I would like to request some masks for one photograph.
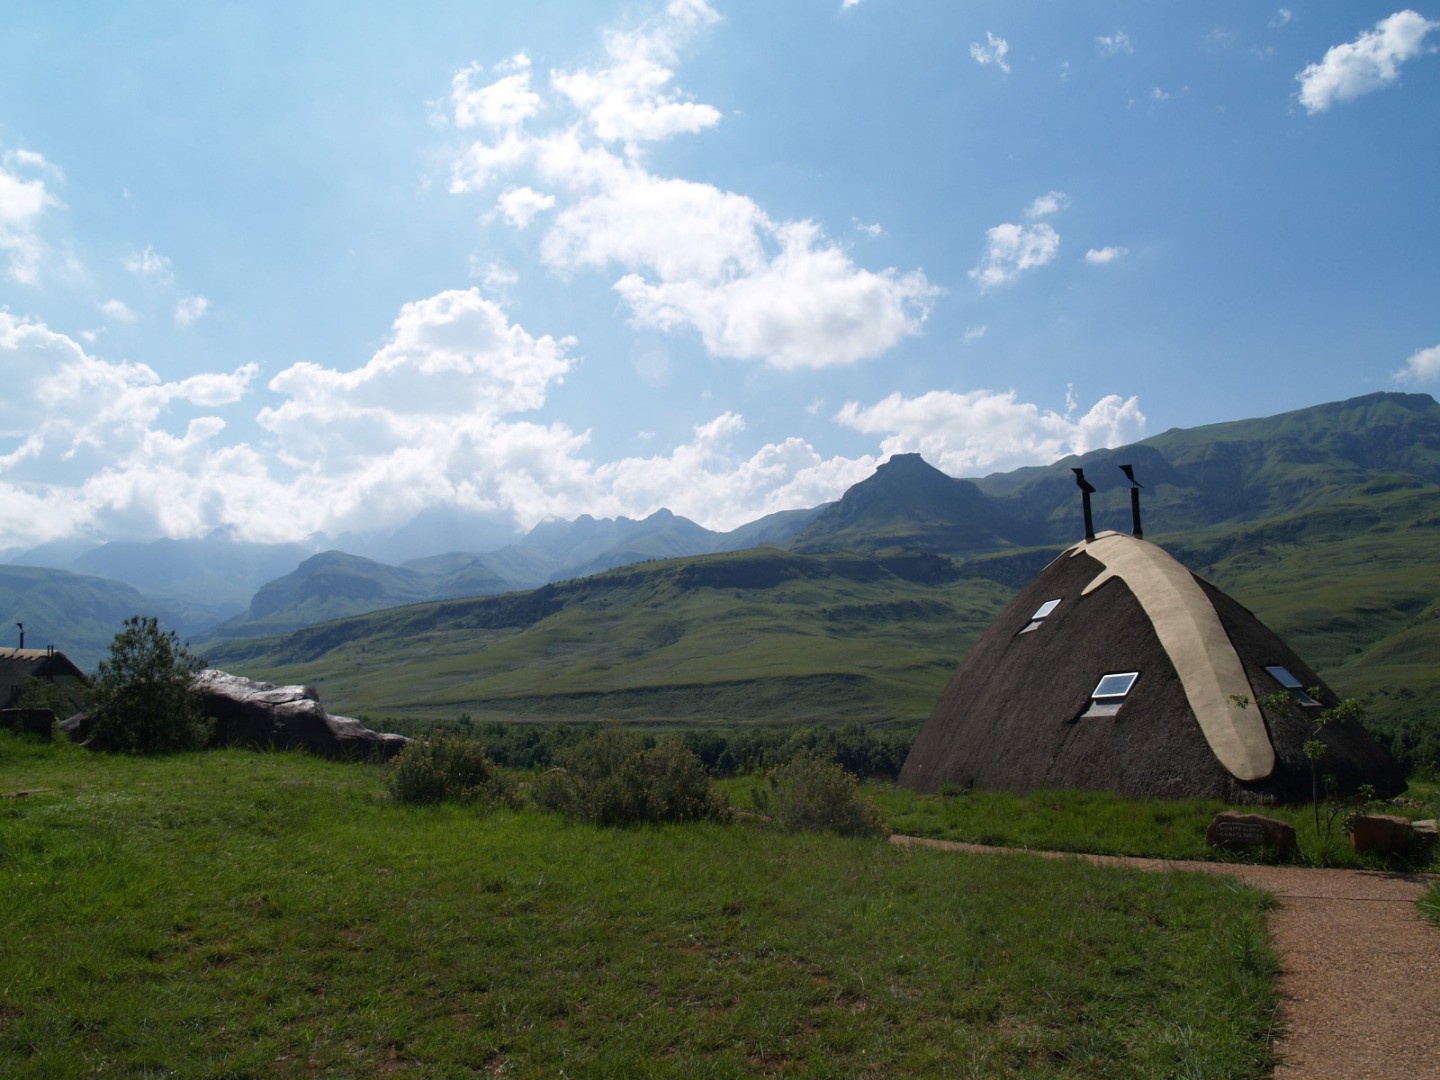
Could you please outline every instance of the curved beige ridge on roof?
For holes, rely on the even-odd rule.
[[[1160,642],[1174,666],[1206,741],[1221,764],[1240,781],[1256,781],[1268,777],[1275,768],[1275,756],[1258,709],[1241,708],[1232,697],[1241,696],[1248,700],[1252,693],[1240,660],[1210,600],[1186,568],[1161,548],[1133,536],[1110,532],[1076,545],[1067,552],[1072,556],[1083,551],[1106,567],[1081,591],[1084,597],[1115,577],[1125,582],[1152,622]]]

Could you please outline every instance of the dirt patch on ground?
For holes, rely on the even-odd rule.
[[[1434,1010],[1440,982],[1440,928],[1423,919],[1416,904],[1429,879],[1421,875],[1029,852],[1055,858],[1082,858],[1094,863],[1161,871],[1191,871],[1231,876],[1275,894],[1279,902],[1269,921],[1271,940],[1281,960],[1281,1035],[1274,1048],[1281,1062],[1274,1075],[1279,1080],[1407,1080],[1440,1075],[1440,1027]],[[1016,853],[1018,849],[997,848],[896,835],[892,841],[983,854]]]

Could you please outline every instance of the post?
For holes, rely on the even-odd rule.
[[[1132,519],[1132,534],[1137,538],[1143,538],[1140,511],[1140,490],[1142,486],[1135,479],[1132,465],[1124,464],[1119,467],[1131,483],[1130,496]]]
[[[1082,506],[1086,541],[1093,541],[1095,537],[1090,496],[1096,489],[1086,481],[1082,468],[1071,468],[1076,477],[1076,482],[1082,493]]]

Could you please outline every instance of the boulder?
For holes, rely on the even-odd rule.
[[[392,757],[409,741],[404,736],[374,732],[353,718],[330,715],[320,703],[315,688],[295,685],[282,686],[256,681],[209,668],[195,677],[194,686],[200,698],[200,712],[216,722],[211,744],[219,746],[236,745],[282,749],[305,749],[325,757],[343,759]]]
[[[1295,851],[1298,846],[1295,829],[1290,823],[1263,815],[1223,810],[1215,816],[1207,829],[1206,844],[1236,851],[1271,849],[1282,855]]]
[[[1414,830],[1410,820],[1400,816],[1379,814],[1362,814],[1355,818],[1351,827],[1351,839],[1354,850],[1360,853],[1371,853],[1384,855],[1405,853],[1410,846]]]
[[[215,722],[209,745],[216,747],[231,745],[273,749],[304,749],[331,759],[390,759],[410,741],[403,735],[373,732],[353,718],[330,715],[320,703],[314,687],[273,685],[207,668],[194,678],[200,713]],[[72,741],[87,745],[94,725],[86,714],[78,714],[58,723],[61,732]]]

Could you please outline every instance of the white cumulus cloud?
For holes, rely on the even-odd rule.
[[[1135,397],[1105,396],[1081,416],[1072,407],[1062,414],[1017,400],[1016,393],[979,390],[971,392],[933,391],[910,398],[897,392],[868,407],[849,401],[835,417],[839,423],[862,433],[880,435],[884,455],[916,452],[949,475],[967,476],[1053,461],[1068,454],[1079,454],[1102,447],[1123,445],[1143,437],[1145,418]]]
[[[1028,218],[1035,219],[1052,215],[1066,208],[1070,203],[1070,198],[1066,193],[1052,190],[1034,200],[1026,212]]]
[[[1047,265],[1055,259],[1059,250],[1060,236],[1049,223],[1041,222],[1031,225],[1008,223],[995,226],[987,230],[987,248],[980,264],[969,272],[969,276],[978,281],[983,290],[1011,283],[1027,270]]]
[[[595,134],[604,142],[632,142],[662,140],[678,134],[696,132],[719,122],[721,115],[713,106],[688,100],[669,89],[679,48],[700,31],[720,18],[703,0],[670,0],[663,17],[632,32],[614,31],[607,35],[606,46],[611,64],[605,68],[552,73],[554,87],[585,115]]]
[[[521,229],[527,228],[538,214],[555,206],[556,200],[554,196],[541,193],[527,186],[521,186],[505,190],[497,199],[497,206],[506,219],[514,226]]]
[[[1404,10],[1394,14],[1376,24],[1375,28],[1361,33],[1354,41],[1331,47],[1319,62],[1310,64],[1295,77],[1301,84],[1299,99],[1310,114],[1326,111],[1337,102],[1348,102],[1362,95],[1383,88],[1399,79],[1401,64],[1436,49],[1425,46],[1425,39],[1440,23],[1425,18],[1412,10]]]
[[[58,174],[40,154],[22,149],[6,152],[0,159],[0,251],[7,257],[9,276],[18,283],[32,285],[38,281],[39,268],[45,249],[38,232],[39,219],[46,210],[58,204],[58,199],[47,187],[44,177],[23,175],[26,171]]]
[[[18,449],[0,456],[0,546],[36,543],[80,533],[112,537],[192,534],[227,518],[224,491],[244,487],[243,476],[233,476],[245,449],[216,447],[226,423],[211,411],[240,401],[253,381],[258,369],[250,364],[228,373],[207,373],[167,381],[144,363],[109,362],[87,353],[79,343],[39,322],[0,311],[0,364],[13,373],[0,400],[0,439],[19,439]]]
[[[173,275],[170,259],[155,252],[152,246],[147,246],[143,251],[131,254],[123,260],[123,265],[129,273],[165,286],[173,284]]]
[[[1092,248],[1087,251],[1084,257],[1086,262],[1093,265],[1104,265],[1118,260],[1128,255],[1128,249],[1122,246],[1107,246],[1098,249]]]
[[[1058,256],[1060,235],[1050,224],[1039,219],[1051,216],[1065,209],[1072,201],[1066,193],[1053,190],[1036,198],[1026,210],[1026,215],[1034,224],[1003,223],[987,230],[986,251],[979,265],[969,271],[969,276],[978,282],[982,291],[1014,282],[1023,272],[1049,264]]]
[[[119,323],[133,323],[136,318],[135,314],[129,306],[119,299],[112,299],[100,304],[100,310],[109,321]]]
[[[539,110],[541,98],[531,87],[530,60],[522,52],[495,67],[501,77],[478,87],[475,82],[485,72],[481,65],[473,63],[460,71],[453,77],[451,99],[456,126],[463,129],[479,126],[495,129],[516,128]]]
[[[937,291],[919,271],[865,270],[811,221],[774,221],[749,197],[707,183],[658,175],[646,168],[640,148],[648,142],[703,130],[719,121],[719,110],[690,100],[673,85],[679,48],[719,17],[702,0],[672,0],[661,15],[632,31],[610,33],[606,39],[607,67],[551,73],[552,85],[580,122],[560,116],[548,130],[524,132],[514,129],[469,145],[453,165],[451,191],[471,194],[512,175],[516,180],[498,196],[498,210],[516,228],[528,227],[542,211],[550,212],[539,244],[542,261],[564,279],[584,270],[609,275],[637,328],[696,333],[711,354],[791,368],[845,364],[879,355],[921,329]]]
[[[1419,383],[1440,382],[1440,344],[1432,347],[1416,351],[1408,358],[1404,367],[1393,373],[1395,381]]]
[[[815,227],[805,222],[773,227],[780,251],[747,272],[710,282],[696,276],[648,281],[636,273],[621,278],[615,288],[631,307],[636,325],[667,330],[693,326],[712,355],[737,358],[762,358],[778,368],[815,368],[848,364],[880,354],[904,336],[918,333],[934,291],[920,275],[859,270],[839,248],[822,241]]]
[[[204,295],[189,295],[180,298],[177,303],[173,315],[174,322],[179,326],[189,326],[203,317],[207,313],[209,306],[209,300]]]

